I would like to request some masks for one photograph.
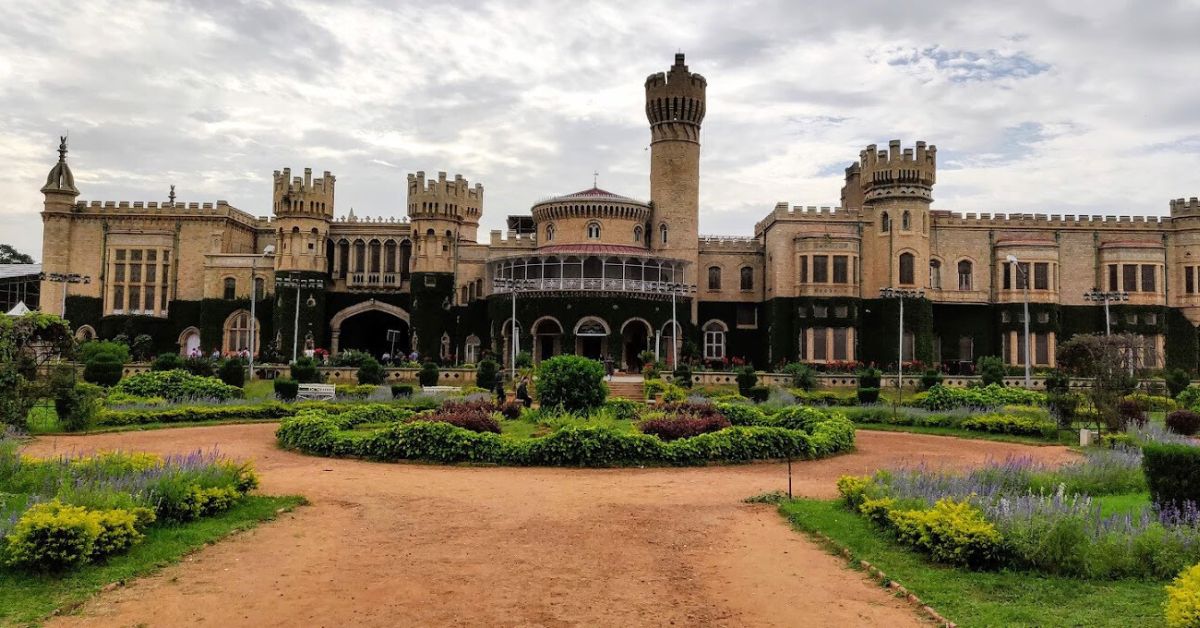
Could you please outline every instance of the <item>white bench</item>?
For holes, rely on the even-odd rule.
[[[297,400],[335,400],[336,396],[336,389],[334,385],[330,384],[299,384],[297,395]]]
[[[422,386],[422,392],[430,394],[453,394],[461,392],[461,387],[451,386]]]

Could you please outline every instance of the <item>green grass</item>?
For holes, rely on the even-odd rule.
[[[304,498],[296,496],[250,496],[226,512],[182,526],[153,526],[147,531],[145,539],[126,553],[111,558],[103,564],[85,566],[60,576],[31,574],[0,568],[0,624],[8,625],[36,623],[57,610],[77,607],[110,583],[121,582],[149,574],[163,567],[177,562],[182,556],[221,539],[234,532],[251,528],[261,522],[274,519],[279,509],[291,509],[306,502]]]
[[[1068,445],[1077,444],[1078,436],[1060,430],[1057,439],[1048,439],[1036,436],[1012,435],[977,431],[948,427],[900,425],[877,423],[859,423],[854,423],[858,429],[879,431],[902,432],[948,436],[972,439],[1038,445]]]
[[[600,427],[623,433],[632,433],[637,431],[633,421],[615,419],[602,414],[595,417],[583,419],[570,418],[535,421],[521,419],[500,421],[502,435],[520,439],[544,436],[567,426],[588,427]]]
[[[855,567],[861,559],[870,562],[951,621],[963,626],[1062,626],[1117,627],[1162,625],[1162,608],[1165,582],[1130,580],[1088,580],[1012,571],[976,572],[934,564],[919,554],[896,544],[863,518],[847,511],[836,501],[800,499],[782,504],[779,511],[798,529],[807,532],[822,532],[852,552]]]
[[[244,393],[246,401],[261,401],[274,400],[275,396],[273,384],[272,380],[257,379],[259,380],[247,381],[244,387]]]
[[[1093,498],[1095,503],[1101,505],[1101,512],[1104,517],[1116,514],[1135,514],[1140,512],[1143,508],[1151,504],[1148,492],[1101,496]]]

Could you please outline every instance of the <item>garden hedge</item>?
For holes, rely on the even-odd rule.
[[[667,442],[651,435],[620,432],[600,427],[567,427],[541,438],[516,439],[492,433],[476,433],[446,423],[417,420],[397,422],[373,432],[347,432],[353,421],[319,412],[306,412],[283,421],[276,433],[279,443],[283,447],[322,456],[352,456],[386,461],[415,460],[445,463],[483,463],[522,466],[558,466],[603,467],[643,465],[701,465],[713,462],[741,462],[784,458],[814,459],[849,450],[854,447],[854,426],[846,418],[834,415],[813,424],[811,432],[777,427],[736,427]]]
[[[1200,505],[1200,447],[1180,444],[1150,443],[1143,446],[1143,466],[1153,503],[1160,508],[1183,508],[1186,502],[1191,502],[1195,505]]]

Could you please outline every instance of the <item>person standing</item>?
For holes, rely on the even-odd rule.
[[[496,404],[500,406],[504,405],[507,400],[502,376],[497,378],[494,390],[496,398]]]
[[[532,401],[528,391],[528,377],[523,377],[517,387],[516,392],[516,397],[518,401],[520,401],[525,408],[531,407]]]

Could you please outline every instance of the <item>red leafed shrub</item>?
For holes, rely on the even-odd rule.
[[[1190,436],[1195,435],[1200,429],[1200,413],[1185,409],[1182,409],[1171,412],[1166,416],[1165,423],[1168,429],[1173,432],[1181,435]]]
[[[658,410],[668,415],[687,415],[692,417],[711,418],[725,418],[716,405],[708,403],[679,402],[661,405]]]
[[[1144,427],[1147,421],[1146,409],[1142,402],[1132,399],[1124,399],[1119,402],[1118,407],[1118,412],[1121,418],[1123,425],[1135,425],[1139,427]]]
[[[519,418],[524,405],[518,401],[509,401],[499,406],[498,410],[505,418],[510,420]]]
[[[485,401],[473,402],[447,402],[434,413],[415,416],[414,420],[445,422],[475,432],[484,432],[501,433],[500,423],[492,416],[496,409],[494,404]]]
[[[683,414],[661,418],[652,418],[641,422],[638,426],[643,433],[656,436],[664,441],[671,441],[717,431],[731,426],[730,421],[719,413],[714,415],[702,416]]]

